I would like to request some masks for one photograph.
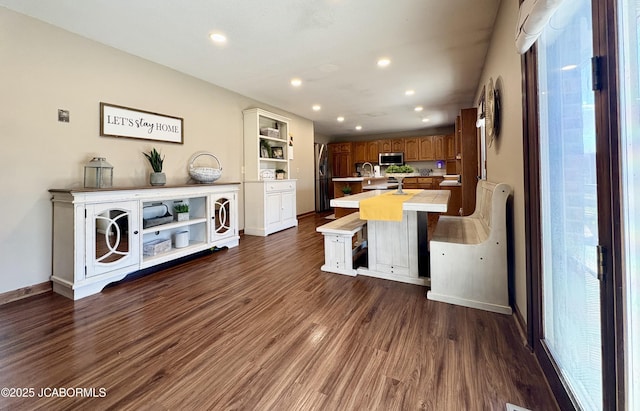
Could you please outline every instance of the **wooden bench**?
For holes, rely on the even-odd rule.
[[[322,233],[324,238],[325,263],[321,268],[322,271],[330,272],[352,276],[356,276],[356,270],[353,263],[356,258],[363,252],[366,247],[366,220],[359,219],[359,212],[356,212],[332,221],[317,228],[316,231]]]
[[[431,289],[427,294],[428,299],[501,313],[511,314],[512,310],[509,304],[508,291],[506,208],[507,200],[512,191],[510,186],[503,183],[497,184],[482,180],[477,183],[476,194],[476,208],[472,215],[465,217],[440,216],[430,244],[430,257]]]

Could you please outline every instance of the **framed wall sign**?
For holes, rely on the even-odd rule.
[[[100,102],[100,136],[142,139],[174,143],[183,144],[183,119],[178,117],[171,116],[140,110]]]

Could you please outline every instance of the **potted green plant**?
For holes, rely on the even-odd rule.
[[[352,193],[352,189],[350,185],[344,185],[341,190],[345,196],[348,195],[350,195]]]
[[[142,152],[148,160],[153,170],[153,171],[150,175],[150,181],[151,185],[157,186],[161,186],[166,184],[166,177],[162,170],[163,166],[164,156],[161,156],[159,152],[154,148],[148,153]]]
[[[285,170],[281,169],[276,169],[275,171],[276,175],[276,179],[281,180],[283,180],[285,176],[286,172]]]
[[[176,216],[176,220],[179,221],[184,221],[189,220],[189,205],[185,203],[177,203],[179,204],[174,204],[174,215]]]

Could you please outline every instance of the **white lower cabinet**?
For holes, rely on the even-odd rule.
[[[138,220],[138,202],[134,201],[94,204],[89,204],[85,206],[86,213],[85,224],[88,241],[85,241],[86,251],[85,249],[86,265],[85,274],[86,278],[96,277],[106,273],[125,272],[133,267],[136,269],[140,261],[140,256],[138,236],[139,230],[136,225]]]
[[[268,181],[248,181],[244,183],[245,189],[245,234],[249,235],[266,236],[272,233],[298,225],[296,210],[296,180],[270,180]]]
[[[128,274],[214,247],[234,247],[238,245],[238,184],[200,185],[103,190],[51,190],[53,206],[53,270],[51,279],[54,291],[75,300],[100,292],[107,284],[123,279]],[[179,206],[188,209],[178,217],[176,210]]]
[[[238,209],[237,192],[231,193],[221,193],[211,195],[211,214],[210,235],[210,242],[215,246],[229,244],[230,239],[238,245],[239,234],[238,225]]]

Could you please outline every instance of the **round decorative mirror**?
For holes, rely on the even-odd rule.
[[[486,93],[486,101],[485,124],[485,128],[487,136],[492,141],[494,137],[494,128],[495,102],[494,87],[492,78],[490,78],[487,86]]]

